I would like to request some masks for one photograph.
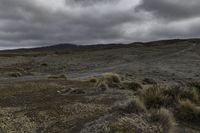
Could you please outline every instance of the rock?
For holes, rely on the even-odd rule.
[[[66,93],[72,90],[72,88],[64,88],[66,89],[58,90],[57,93],[61,94]]]

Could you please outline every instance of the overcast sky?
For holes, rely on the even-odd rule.
[[[70,43],[83,44],[106,43],[128,42],[157,40],[161,39],[180,38],[185,38],[200,37],[200,0],[0,0],[0,49],[7,48],[30,47],[41,46],[66,42]]]

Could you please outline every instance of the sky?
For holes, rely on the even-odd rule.
[[[104,43],[125,43],[143,41],[148,41],[178,38],[198,38],[200,35],[200,0],[0,0],[0,49],[19,48],[24,47],[36,47],[62,43],[71,43],[84,45]]]

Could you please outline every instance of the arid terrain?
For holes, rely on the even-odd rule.
[[[62,44],[48,47],[29,49],[8,50],[0,52],[0,133],[200,133],[200,40],[196,39],[189,39],[187,40],[171,40],[146,43],[118,44],[103,45],[83,46],[79,46],[68,44]]]

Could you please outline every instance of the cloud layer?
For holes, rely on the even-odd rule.
[[[65,42],[83,44],[118,42],[148,41],[153,40],[175,38],[199,37],[200,25],[200,0],[142,0],[68,0],[31,0],[33,1],[23,0],[0,0],[0,48],[9,48],[26,47],[41,46]]]

